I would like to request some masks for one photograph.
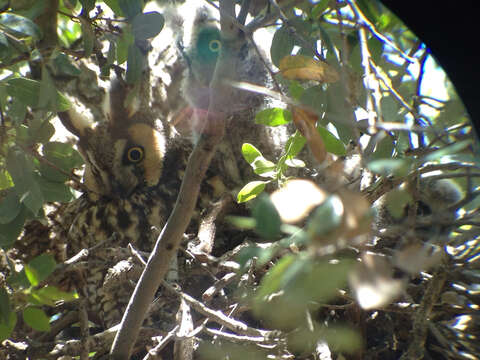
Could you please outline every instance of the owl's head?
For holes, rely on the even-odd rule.
[[[96,199],[103,197],[113,198],[129,196],[132,192],[157,185],[161,176],[163,157],[165,150],[165,139],[163,133],[155,127],[153,117],[149,111],[142,111],[136,108],[135,103],[125,107],[125,100],[127,96],[127,86],[115,80],[109,94],[109,108],[106,112],[103,121],[95,122],[90,121],[75,108],[59,115],[63,123],[78,139],[77,146],[85,161],[84,183],[89,191],[89,198]]]

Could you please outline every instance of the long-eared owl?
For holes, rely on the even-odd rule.
[[[97,122],[88,122],[82,114],[74,110],[59,114],[63,124],[78,138],[77,146],[85,161],[84,180],[85,193],[72,203],[68,204],[59,221],[60,227],[60,238],[66,242],[66,254],[68,259],[83,249],[90,249],[87,269],[82,273],[83,295],[87,297],[90,318],[104,326],[112,326],[120,320],[134,286],[128,281],[121,281],[113,286],[107,286],[106,281],[110,269],[129,256],[123,255],[128,244],[141,251],[150,251],[158,234],[153,228],[161,229],[166,219],[166,210],[162,192],[158,186],[161,175],[166,145],[164,135],[155,125],[155,119],[147,109],[136,109],[134,100],[129,106],[125,106],[127,86],[115,79],[110,91],[110,109],[106,113],[104,118]]]

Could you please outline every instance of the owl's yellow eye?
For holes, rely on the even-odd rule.
[[[127,150],[127,160],[132,163],[137,163],[143,160],[144,156],[144,150],[142,147],[138,146],[133,146]]]
[[[211,40],[209,43],[209,49],[213,52],[219,52],[221,48],[221,44],[220,40],[218,40],[214,39],[216,40]]]

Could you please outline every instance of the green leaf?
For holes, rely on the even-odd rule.
[[[334,135],[325,128],[321,126],[318,126],[317,129],[324,142],[326,150],[329,152],[334,154],[338,156],[345,156],[346,154],[346,150],[345,146],[341,140],[340,140]]]
[[[411,195],[404,189],[394,189],[386,194],[386,202],[385,204],[388,211],[395,219],[399,219],[405,217],[405,210],[407,205],[413,201]]]
[[[72,169],[80,167],[83,163],[83,159],[77,151],[73,148],[71,144],[58,142],[49,142],[43,146],[43,153],[45,158],[51,163],[66,173],[70,173]],[[39,168],[42,176],[49,181],[62,183],[67,180],[67,176],[58,170],[47,164],[41,163]]]
[[[274,163],[262,157],[258,157],[251,165],[253,167],[255,174],[259,175],[263,177],[267,177],[274,178],[276,175],[275,171],[276,167]]]
[[[289,86],[288,88],[289,92],[293,99],[298,100],[300,99],[305,90],[300,84],[298,81],[294,80],[290,80],[289,82]]]
[[[117,16],[122,17],[124,16],[124,14],[119,5],[119,1],[117,0],[104,0],[104,2]]]
[[[5,248],[9,248],[16,240],[20,234],[23,228],[26,218],[27,213],[26,208],[22,206],[20,213],[16,216],[14,220],[6,224],[0,224],[0,247]]]
[[[135,44],[129,45],[128,52],[127,65],[126,80],[128,84],[133,84],[137,82],[140,78],[144,69],[145,65],[145,56],[139,48]]]
[[[264,191],[265,187],[268,182],[269,181],[254,181],[247,183],[239,192],[237,196],[237,202],[239,203],[246,202],[254,198]]]
[[[269,240],[274,239],[280,234],[280,228],[282,223],[279,215],[274,205],[267,194],[263,194],[258,197],[252,209],[252,215],[256,222],[256,230],[258,234],[264,238]]]
[[[456,154],[471,145],[471,140],[464,140],[459,142],[451,144],[441,149],[435,151],[431,153],[424,157],[424,161],[430,161],[439,160],[445,156]]]
[[[250,229],[254,229],[256,224],[255,219],[249,217],[237,216],[227,216],[226,215],[225,220],[229,223],[240,229],[246,230]]]
[[[7,170],[0,169],[0,191],[3,190],[7,189],[14,186],[13,180],[12,179],[10,175]]]
[[[39,185],[43,195],[45,202],[70,202],[73,198],[73,194],[70,187],[60,182],[54,181],[50,181],[43,177],[38,176],[37,181]]]
[[[135,39],[140,40],[145,40],[154,37],[160,33],[164,25],[164,17],[160,13],[156,12],[149,12],[136,15],[132,22],[132,26],[133,32]]]
[[[244,158],[249,164],[251,164],[259,157],[263,157],[260,151],[253,145],[248,143],[244,143],[241,150]]]
[[[287,142],[285,146],[286,152],[286,156],[290,158],[292,158],[299,154],[300,152],[303,148],[306,142],[306,139],[301,135],[299,131],[297,131],[294,136],[290,137]]]
[[[55,133],[55,127],[47,120],[46,120],[41,123],[39,128],[34,129],[34,133],[32,134],[31,135],[31,139],[32,143],[46,143]],[[29,129],[29,132],[32,132],[32,125]]]
[[[41,282],[47,278],[53,271],[55,269],[56,263],[52,255],[50,254],[41,254],[30,261],[25,267],[25,272],[28,279],[32,286],[37,286]]]
[[[74,292],[68,293],[60,290],[54,286],[46,286],[42,288],[37,290],[32,290],[30,295],[35,302],[39,304],[51,306],[55,306],[58,301],[63,301],[65,302],[72,301],[78,298],[78,294]]]
[[[320,2],[313,6],[311,13],[311,17],[314,19],[318,19],[322,14],[329,6],[330,1],[328,0],[321,0]]]
[[[260,111],[256,114],[255,121],[257,124],[261,124],[269,126],[277,126],[286,124],[292,121],[292,116],[291,112],[285,109],[277,108],[271,108]]]
[[[48,109],[55,110],[56,96],[56,89],[47,67],[44,65],[42,68],[41,74],[42,77],[40,85],[40,90],[38,103],[38,107]]]
[[[0,15],[0,25],[6,32],[11,34],[18,38],[27,37],[32,37],[37,40],[41,38],[41,32],[37,25],[29,19],[20,15],[11,13],[4,13]]]
[[[15,185],[14,190],[20,199],[20,202],[24,203],[27,208],[31,210],[34,215],[36,215],[43,205],[43,197],[39,187],[33,176],[33,165],[30,159],[26,157],[23,153],[17,150],[11,149],[7,156],[7,169],[11,175]]]
[[[326,93],[322,86],[313,86],[305,90],[302,94],[300,98],[300,102],[321,114],[326,111],[325,110],[327,102]]]
[[[276,31],[274,35],[272,40],[270,52],[272,61],[274,65],[278,67],[281,59],[286,56],[290,55],[293,49],[294,45],[294,40],[291,34],[290,35],[290,30],[286,27],[282,26],[281,28]]]
[[[117,63],[120,65],[127,61],[129,49],[130,47],[134,42],[134,37],[132,33],[130,32],[128,28],[125,28],[122,35],[118,41],[117,44]]]
[[[7,324],[10,316],[10,314],[11,310],[10,305],[9,295],[8,294],[4,287],[0,287],[0,324],[2,323]]]
[[[40,95],[41,87],[41,83],[37,81],[24,78],[15,78],[7,80],[7,93],[18,101],[22,102],[24,105],[29,106],[33,108],[37,108],[39,104]],[[56,107],[55,105],[57,111],[65,111],[69,109],[71,105],[66,97],[61,94],[57,91],[56,94]]]
[[[95,38],[95,34],[92,25],[87,19],[81,18],[80,19],[81,27],[84,49],[84,55],[87,59],[92,54],[94,46]]]
[[[60,53],[53,61],[55,72],[56,75],[71,76],[76,77],[80,75],[81,73],[80,69],[73,65],[70,60],[69,57],[62,53]]]
[[[36,307],[30,306],[25,308],[23,312],[23,318],[26,324],[33,328],[34,330],[46,332],[50,330],[50,326],[49,319],[43,310]]]
[[[87,14],[93,9],[94,9],[95,5],[95,0],[80,0],[80,2],[82,5],[82,11]]]
[[[16,312],[10,311],[9,313],[9,317],[7,322],[0,322],[0,343],[4,340],[10,337],[10,335],[14,329],[17,321],[17,317],[15,313]]]
[[[123,13],[126,17],[131,19],[135,17],[138,14],[142,12],[143,8],[143,0],[118,0],[118,5],[121,9]]]
[[[369,160],[384,159],[391,157],[395,148],[395,144],[393,138],[387,134],[385,134],[385,137],[379,141],[376,145],[375,150],[369,157]]]
[[[401,159],[394,158],[390,159],[380,159],[369,162],[367,166],[369,170],[373,172],[381,175],[388,176],[393,175],[399,177],[403,177],[407,175],[411,168],[412,164],[412,159]]]
[[[21,210],[22,206],[17,195],[12,188],[8,190],[6,195],[0,202],[0,224],[6,224],[11,222],[17,217]]]
[[[308,222],[307,229],[308,233],[313,237],[321,236],[324,237],[337,228],[342,222],[344,212],[343,211],[343,204],[340,198],[335,195],[330,195],[327,199],[314,210]]]

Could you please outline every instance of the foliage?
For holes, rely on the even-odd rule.
[[[376,1],[296,1],[294,7],[279,1],[283,14],[271,17],[275,22],[270,49],[271,62],[278,68],[273,80],[282,91],[286,107],[269,107],[256,113],[255,122],[264,126],[293,128],[277,159],[264,157],[257,144],[244,143],[241,149],[243,159],[251,166],[254,178],[237,191],[237,202],[250,204],[251,217],[229,217],[229,222],[240,228],[256,232],[258,243],[242,248],[235,258],[241,275],[257,272],[265,274],[256,286],[236,291],[262,325],[282,331],[289,350],[302,356],[316,351],[320,338],[339,354],[354,354],[364,347],[359,333],[345,321],[332,320],[331,324],[312,318],[335,301],[347,321],[357,301],[361,306],[365,289],[377,300],[375,308],[387,307],[405,288],[396,279],[382,276],[393,268],[364,254],[372,224],[371,203],[388,193],[386,207],[397,220],[405,216],[405,210],[417,207],[418,194],[413,185],[425,174],[454,179],[464,198],[452,212],[462,210],[464,215],[448,223],[456,232],[441,243],[416,239],[419,248],[407,247],[405,252],[385,251],[401,270],[408,273],[430,257],[424,246],[450,250],[451,262],[465,266],[478,255],[478,224],[474,217],[478,202],[478,149],[465,109],[446,78],[442,85],[448,92],[446,99],[435,98],[426,84],[425,72],[440,73],[438,68],[427,70],[427,64],[434,63],[427,49],[399,20]],[[156,11],[144,12],[144,0],[43,1],[0,2],[0,245],[3,252],[15,251],[19,237],[29,221],[45,219],[47,204],[72,201],[76,194],[71,185],[81,186],[75,173],[84,162],[71,143],[58,141],[58,128],[52,124],[57,112],[66,111],[71,105],[65,79],[81,79],[86,73],[78,59],[94,64],[103,80],[109,78],[111,71],[124,72],[127,83],[136,87],[147,64],[148,41],[163,30],[165,16]],[[48,251],[33,258],[2,266],[7,279],[0,278],[0,341],[11,337],[21,318],[30,330],[48,332],[54,319],[52,309],[61,302],[74,301],[78,295],[48,284],[48,278],[61,266]],[[247,348],[252,358],[265,358],[269,352],[254,345],[240,348],[235,345],[213,346],[203,343],[201,352],[206,359],[222,354],[233,358]],[[346,179],[342,161],[361,154],[357,167],[370,177],[370,183],[355,191],[346,191],[347,185],[360,182],[357,175]],[[286,190],[300,176],[313,180],[300,185],[304,193]],[[53,29],[41,18],[52,9],[57,22]],[[274,11],[266,3],[255,19]],[[284,212],[285,208],[296,212],[294,221]],[[407,254],[413,261],[398,265]],[[469,240],[471,250],[463,250]]]

